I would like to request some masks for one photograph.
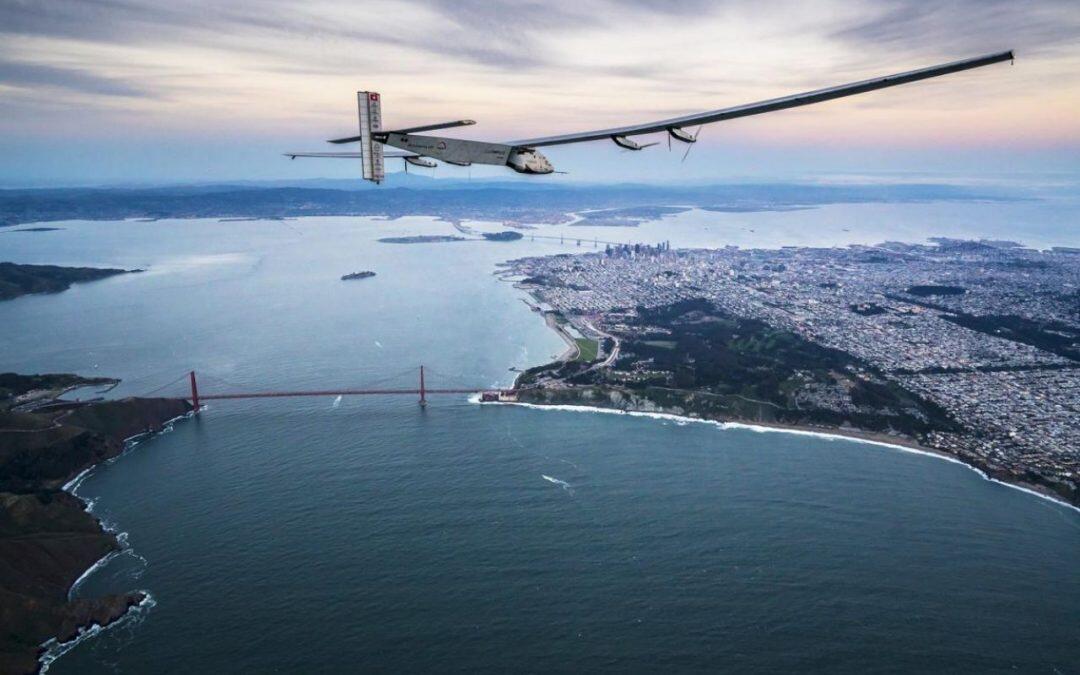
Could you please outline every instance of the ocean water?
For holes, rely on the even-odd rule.
[[[207,410],[89,474],[76,489],[130,546],[78,584],[76,596],[145,588],[154,600],[130,618],[73,648],[50,666],[53,673],[670,670],[691,671],[980,671],[1075,672],[1080,649],[1080,512],[988,481],[963,466],[912,453],[852,441],[624,416],[474,404],[462,396],[439,396],[422,410],[410,396],[213,401]],[[378,236],[454,233],[436,219],[315,218],[282,222],[71,222],[55,233],[0,233],[0,260],[141,267],[148,271],[75,287],[65,293],[0,303],[0,370],[77,372],[125,378],[112,395],[143,394],[197,369],[203,390],[413,386],[420,363],[428,367],[428,386],[498,386],[562,350],[562,343],[522,301],[522,294],[492,275],[498,262],[520,255],[588,250],[576,237],[624,241],[671,240],[674,246],[823,244],[948,236],[1008,237],[1038,246],[1077,245],[1076,211],[1021,203],[838,206],[790,213],[687,214],[637,228],[543,228],[575,239],[411,245],[377,244]],[[342,273],[375,269],[374,279],[341,283]],[[161,390],[179,394],[182,381]]]

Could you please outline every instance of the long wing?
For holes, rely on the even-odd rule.
[[[299,157],[332,158],[340,158],[359,159],[363,157],[362,153],[358,152],[290,152],[282,154],[292,159]],[[391,158],[419,157],[422,156],[411,152],[384,151],[383,156]]]
[[[533,147],[566,144],[660,132],[754,115],[817,103],[944,75],[993,64],[1014,59],[1013,51],[1007,51],[896,74],[728,108],[683,116],[644,124],[508,142],[508,146]]]

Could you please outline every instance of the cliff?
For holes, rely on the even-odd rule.
[[[98,560],[121,547],[113,534],[105,531],[80,500],[60,488],[83,471],[124,451],[127,438],[149,431],[159,430],[170,420],[191,411],[188,402],[177,399],[129,399],[88,403],[40,405],[32,411],[13,411],[11,403],[27,395],[29,387],[71,386],[80,382],[71,376],[22,376],[7,374],[0,376],[9,386],[0,398],[0,673],[32,673],[38,670],[42,644],[54,638],[63,643],[74,638],[82,628],[111,623],[145,598],[143,593],[133,592],[69,601],[68,592],[75,581]]]

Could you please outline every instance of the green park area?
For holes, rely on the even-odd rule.
[[[574,338],[578,348],[578,354],[575,360],[585,362],[590,362],[597,359],[599,343],[595,340],[586,338]]]

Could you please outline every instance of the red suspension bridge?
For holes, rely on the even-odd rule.
[[[419,379],[417,388],[352,388],[309,390],[251,391],[217,391],[200,393],[195,371],[190,371],[187,376],[190,386],[190,400],[196,412],[200,410],[204,401],[213,400],[259,399],[265,398],[352,396],[377,395],[408,395],[417,396],[420,406],[426,405],[428,395],[457,394],[480,394],[487,400],[505,400],[515,394],[514,390],[494,390],[486,388],[428,388],[425,382],[425,368],[421,365],[419,369]]]

